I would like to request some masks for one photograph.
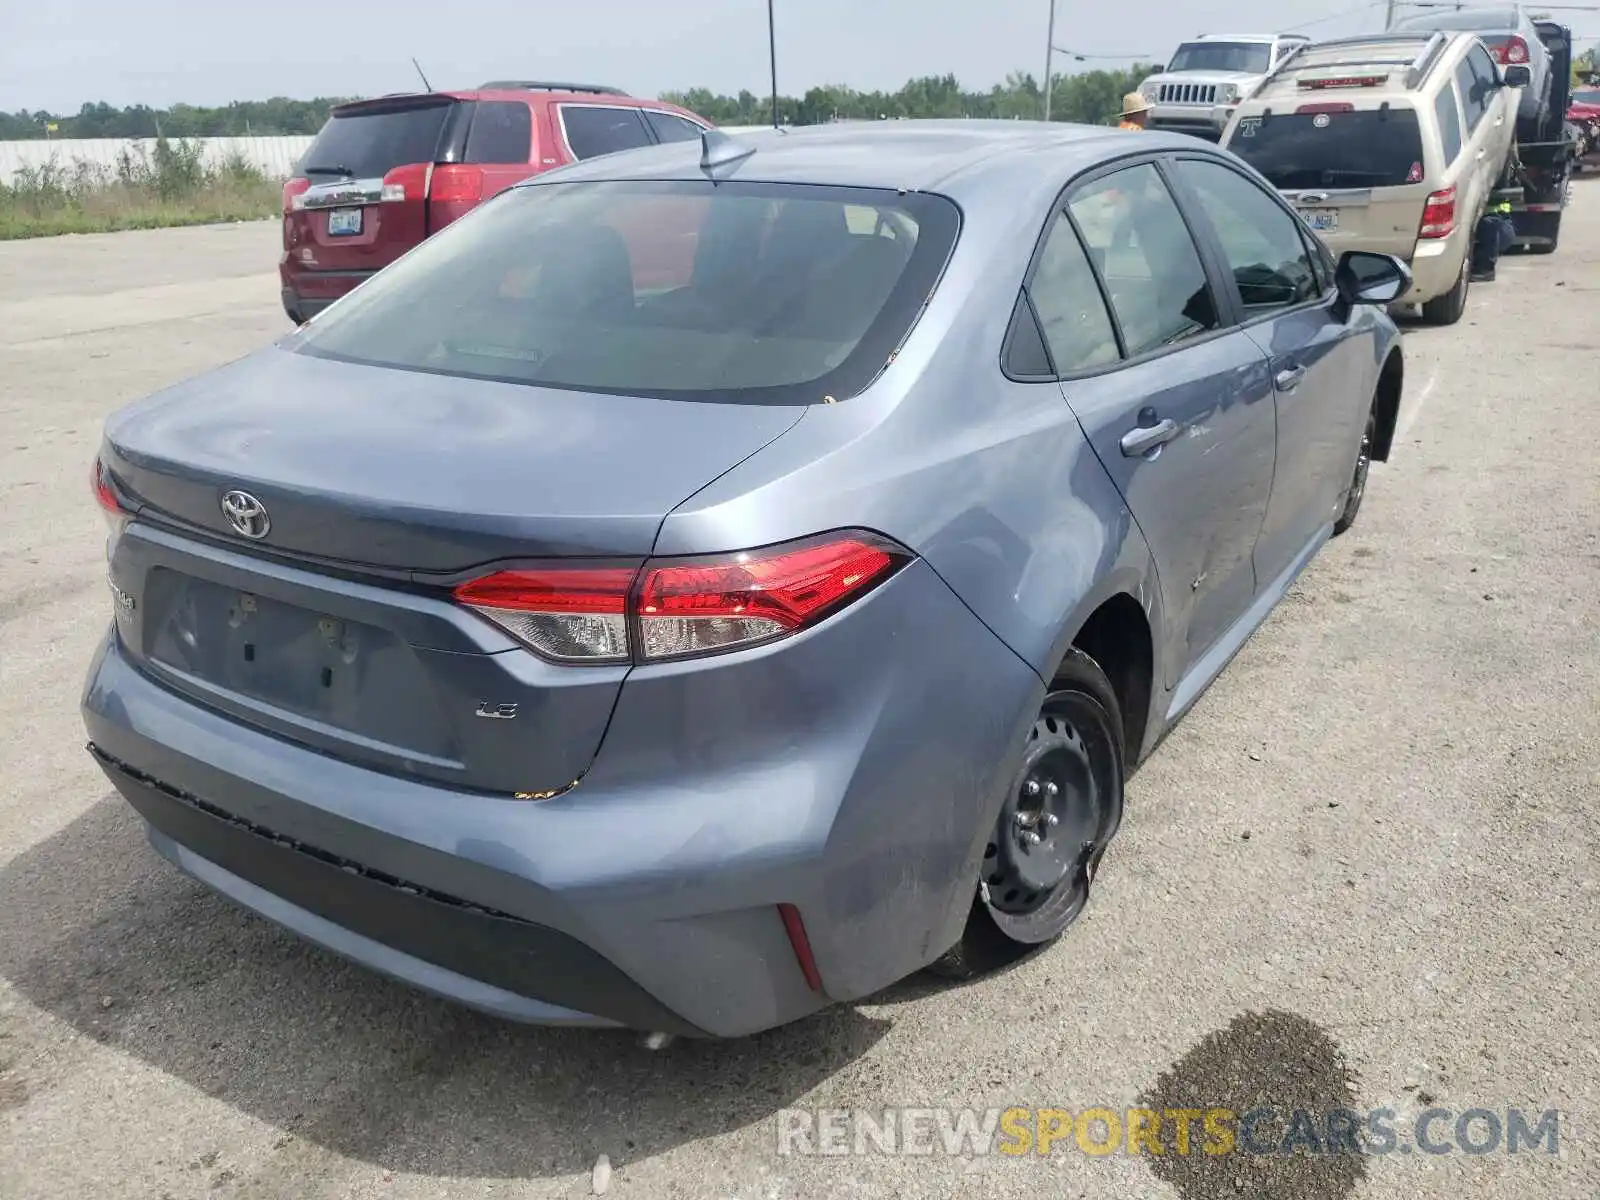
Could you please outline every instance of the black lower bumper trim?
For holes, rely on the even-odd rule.
[[[515,994],[619,1022],[632,1028],[704,1038],[705,1033],[670,1011],[612,963],[576,939],[558,931],[393,878],[281,837],[150,777],[91,745],[90,751],[124,797],[154,829],[207,861],[301,908],[353,932],[427,962]]]

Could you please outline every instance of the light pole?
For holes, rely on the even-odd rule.
[[[769,56],[771,87],[771,116],[774,129],[779,128],[779,114],[776,72],[775,31],[774,16],[774,0],[767,0],[769,31]]]
[[[1049,0],[1049,15],[1047,29],[1046,60],[1044,75],[1044,120],[1049,123],[1051,116],[1053,52],[1055,9],[1055,0]]]

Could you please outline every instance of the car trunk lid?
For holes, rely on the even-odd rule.
[[[119,633],[136,663],[197,702],[312,749],[384,770],[473,790],[532,794],[563,788],[582,775],[597,749],[627,665],[571,666],[544,661],[450,597],[450,584],[487,572],[487,563],[581,556],[628,568],[645,560],[666,512],[793,426],[803,409],[697,403],[572,392],[332,362],[273,348],[124,411],[108,423],[101,461],[135,519],[113,545],[111,580],[132,607],[118,610]],[[240,533],[223,511],[227,493],[245,494],[264,508],[267,520]]]

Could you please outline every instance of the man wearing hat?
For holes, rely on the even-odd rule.
[[[1124,96],[1119,129],[1136,131],[1146,129],[1153,105],[1139,92],[1130,92]]]

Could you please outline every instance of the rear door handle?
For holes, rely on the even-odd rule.
[[[1307,373],[1307,368],[1301,364],[1278,371],[1275,377],[1275,385],[1278,391],[1290,392],[1297,388]]]
[[[1120,447],[1123,455],[1129,457],[1137,457],[1145,455],[1179,436],[1180,428],[1177,423],[1170,419],[1163,419],[1152,425],[1141,425],[1125,433],[1120,440]]]

